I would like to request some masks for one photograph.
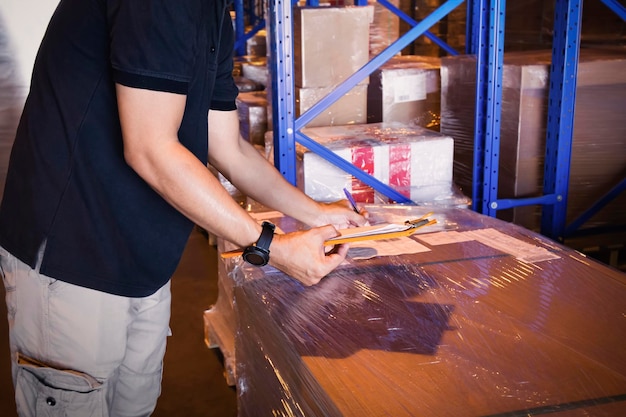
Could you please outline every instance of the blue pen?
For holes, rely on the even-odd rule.
[[[360,214],[355,201],[351,193],[345,188],[343,188],[343,190],[348,200],[352,206],[354,211],[358,214]]]

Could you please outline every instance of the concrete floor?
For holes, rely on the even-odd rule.
[[[211,417],[227,417],[236,416],[236,393],[233,387],[228,386],[223,375],[223,367],[218,354],[204,345],[203,311],[209,308],[217,297],[217,278],[216,253],[201,233],[194,231],[178,268],[172,280],[172,310],[171,327],[173,334],[169,339],[165,359],[162,392],[154,416],[159,417]],[[27,89],[17,81],[15,67],[0,25],[0,198],[3,192],[11,145]],[[0,285],[0,370],[0,414],[4,417],[16,417],[11,378],[6,307],[4,300],[4,286]]]

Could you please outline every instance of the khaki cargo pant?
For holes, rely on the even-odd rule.
[[[104,416],[149,416],[154,409],[160,392],[163,360],[169,328],[171,296],[169,282],[154,294],[144,298],[128,298],[83,288],[44,276],[23,263],[0,247],[0,274],[3,278],[6,291],[12,361],[12,372],[18,413],[20,417],[41,416],[95,417]]]

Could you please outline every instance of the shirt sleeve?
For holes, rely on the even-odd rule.
[[[218,66],[214,90],[210,105],[210,109],[227,111],[236,109],[236,99],[239,91],[235,83],[233,76],[233,71],[234,63],[233,59],[234,49],[234,30],[231,20],[230,15],[227,10],[223,17],[221,39],[218,60]]]
[[[108,14],[111,46],[110,57],[115,81],[126,86],[183,94],[187,93],[194,61],[195,40],[198,29],[197,22],[200,10],[197,6],[199,2],[191,0],[111,0],[108,4]]]

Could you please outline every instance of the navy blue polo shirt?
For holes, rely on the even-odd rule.
[[[203,164],[207,162],[207,114],[209,109],[234,110],[237,88],[232,79],[234,34],[227,3],[221,0],[62,0],[52,18],[36,59],[31,85],[12,151],[3,200],[0,209],[0,245],[24,262],[34,267],[39,246],[46,241],[40,272],[53,278],[109,293],[134,297],[150,295],[167,282],[176,268],[193,224],[160,197],[125,163],[114,83],[140,88],[186,94],[186,106],[178,138]]]

